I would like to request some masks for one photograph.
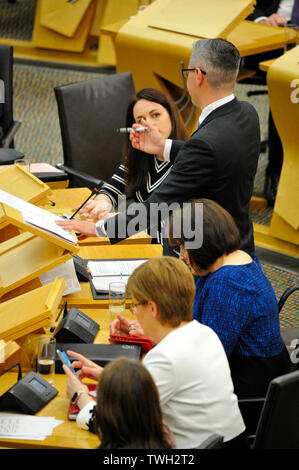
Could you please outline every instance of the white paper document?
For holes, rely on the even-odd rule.
[[[29,415],[8,413],[0,413],[0,438],[13,439],[36,440],[44,440],[48,436],[52,434],[54,428],[62,423],[62,420],[58,420],[53,417],[38,417]]]
[[[2,190],[0,190],[0,203],[3,203],[20,211],[23,217],[24,222],[39,228],[71,243],[76,245],[77,241],[75,236],[62,228],[55,223],[56,220],[64,220],[64,219],[41,208],[36,206],[13,195]]]
[[[136,268],[148,260],[146,259],[140,259],[136,260],[127,260],[105,261],[89,261],[87,266],[92,276],[92,282],[96,291],[99,292],[109,292],[109,284],[112,282],[122,282],[127,283],[130,276]]]
[[[71,259],[64,263],[63,263],[56,267],[39,276],[39,280],[41,281],[42,285],[46,285],[52,282],[57,278],[63,278],[66,283],[66,288],[63,294],[63,296],[73,293],[81,291],[80,284],[77,277],[74,265],[73,259]]]
[[[92,282],[96,291],[99,292],[109,292],[109,284],[113,282],[121,282],[127,284],[129,277],[130,276],[115,276],[107,277],[103,276],[100,276],[92,278]]]
[[[102,276],[130,276],[137,267],[144,263],[147,259],[142,259],[140,260],[127,260],[105,261],[89,261],[87,265],[89,269],[91,274],[93,277]]]

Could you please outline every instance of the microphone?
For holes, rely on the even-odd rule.
[[[104,182],[100,182],[92,191],[90,195],[88,197],[81,205],[69,218],[69,220],[73,219],[75,216],[81,209],[91,198],[92,197],[99,192],[99,188],[100,189],[102,185],[103,187]]]
[[[63,311],[63,319],[67,314],[68,313],[67,306],[67,301],[65,301],[62,306],[55,321],[55,323],[57,323]],[[55,330],[55,327],[51,327],[50,331],[52,334]]]
[[[18,366],[18,376],[17,380],[20,381],[18,380],[22,379],[22,375],[21,366],[19,362],[12,364],[10,367],[0,374],[0,377],[10,370],[16,366]]]

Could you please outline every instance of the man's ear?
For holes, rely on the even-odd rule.
[[[201,86],[202,83],[204,78],[202,73],[200,69],[198,68],[195,69],[195,73],[196,81],[198,86]]]

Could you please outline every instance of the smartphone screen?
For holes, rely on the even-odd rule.
[[[65,364],[71,371],[75,376],[78,380],[79,379],[74,369],[66,352],[64,351],[57,350],[57,353],[61,360],[63,364]]]

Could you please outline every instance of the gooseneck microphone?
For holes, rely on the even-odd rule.
[[[88,197],[80,206],[69,218],[68,220],[70,220],[74,218],[75,216],[81,209],[94,195],[98,193],[100,188],[103,186],[104,182],[100,182],[92,191],[90,195]]]

